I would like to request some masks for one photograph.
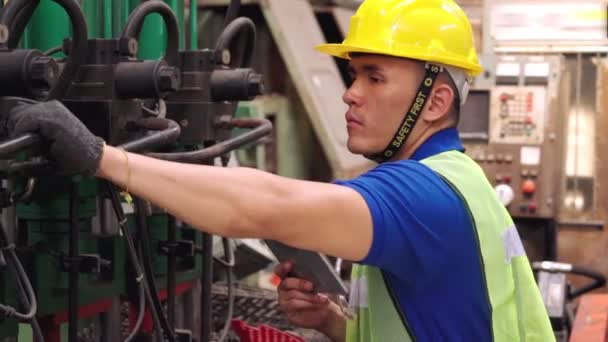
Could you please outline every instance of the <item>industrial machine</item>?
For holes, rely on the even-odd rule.
[[[106,1],[48,0],[9,0],[0,3],[0,119],[18,102],[58,100],[68,107],[88,128],[111,144],[156,158],[178,162],[227,166],[230,152],[246,145],[257,152],[253,156],[241,150],[238,161],[290,177],[324,181],[355,176],[373,164],[347,152],[343,96],[345,71],[329,57],[314,53],[313,46],[328,41],[341,41],[352,12],[329,1],[271,0],[264,1],[204,0],[205,9],[199,12],[197,0],[120,0]],[[253,241],[221,241],[223,257],[213,251],[213,237],[199,232],[162,210],[92,177],[59,175],[45,158],[43,146],[34,134],[7,140],[7,132],[0,132],[0,207],[3,213],[0,228],[0,340],[71,341],[226,341],[229,321],[235,311],[232,282],[268,264],[271,257],[257,251],[264,248]],[[562,164],[564,117],[568,102],[566,74],[559,56],[499,56],[477,81],[461,114],[460,129],[468,152],[481,166],[515,220],[531,260],[556,260],[555,232]],[[212,300],[214,281],[222,280],[228,309],[219,318]]]
[[[190,3],[189,49],[185,49],[185,1],[105,1],[80,3],[74,0],[13,0],[4,4],[0,16],[0,89],[2,116],[19,102],[59,100],[75,114],[91,131],[113,145],[157,158],[182,162],[211,164],[219,156],[225,163],[229,152],[256,141],[271,132],[272,124],[266,119],[234,118],[238,101],[249,100],[263,92],[263,78],[250,67],[257,29],[250,20],[236,17],[241,1],[232,1],[215,48],[197,50],[197,3]],[[210,292],[213,279],[212,237],[196,232],[158,208],[127,194],[120,195],[114,186],[90,177],[59,175],[44,157],[44,148],[34,134],[0,142],[0,175],[4,181],[2,191],[3,223],[0,236],[2,263],[0,294],[0,339],[17,337],[21,340],[52,341],[114,341],[125,340],[211,341],[213,335]],[[227,277],[229,287],[234,259],[229,242],[225,241]],[[17,324],[30,323],[32,329]],[[224,328],[221,339],[227,336]]]
[[[557,212],[559,208],[560,183],[563,160],[563,141],[566,113],[569,96],[567,96],[568,75],[559,56],[519,56],[499,56],[475,83],[461,112],[459,130],[468,154],[482,167],[489,181],[495,188],[497,195],[512,216],[519,231],[530,260],[557,260],[556,232]]]

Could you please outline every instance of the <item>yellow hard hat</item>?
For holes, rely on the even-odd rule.
[[[345,40],[340,44],[324,44],[317,47],[318,51],[341,58],[349,59],[349,54],[355,52],[388,55],[413,59],[456,67],[465,71],[467,76],[471,77],[479,75],[483,70],[475,50],[472,28],[464,11],[452,0],[365,0],[351,19],[349,31]]]

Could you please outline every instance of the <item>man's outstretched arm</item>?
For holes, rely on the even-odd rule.
[[[289,179],[258,170],[247,168],[224,168],[169,162],[129,153],[127,158],[124,151],[105,145],[97,175],[123,187],[127,187],[131,193],[151,202],[200,230],[221,236],[273,239],[298,248],[313,250],[349,260],[360,260],[366,256],[372,242],[372,219],[364,199],[354,190],[338,185]],[[125,184],[130,173],[129,185]]]

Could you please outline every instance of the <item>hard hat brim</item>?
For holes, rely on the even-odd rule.
[[[350,59],[350,53],[363,53],[383,55],[414,59],[427,62],[436,62],[442,64],[447,64],[461,68],[465,70],[468,76],[473,77],[483,73],[483,66],[476,64],[463,63],[455,60],[450,63],[446,63],[446,56],[442,56],[443,62],[436,61],[430,56],[418,55],[413,53],[406,56],[402,55],[390,54],[372,49],[355,46],[347,44],[337,44],[323,44],[316,46],[316,50],[325,54],[344,59]]]
[[[363,53],[378,54],[375,50],[369,49],[342,44],[321,44],[316,47],[317,51],[336,57],[344,59],[350,59],[349,54],[355,52]]]

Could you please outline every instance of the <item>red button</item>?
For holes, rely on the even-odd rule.
[[[532,213],[536,212],[537,209],[537,205],[535,203],[531,203],[530,205],[529,203],[528,209],[530,213]]]
[[[508,184],[508,182],[509,184],[512,180],[511,176],[504,176],[503,181],[503,182]]]
[[[536,185],[534,181],[530,180],[527,180],[522,183],[522,190],[524,194],[529,195],[534,194],[534,193],[536,190]]]

